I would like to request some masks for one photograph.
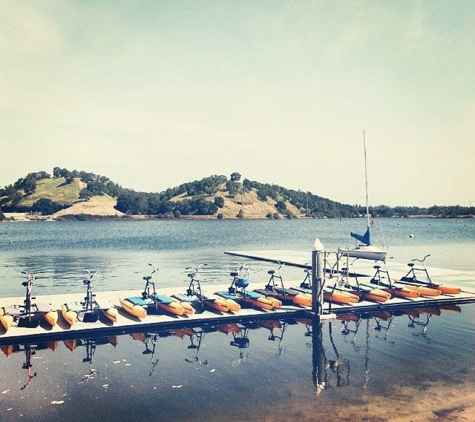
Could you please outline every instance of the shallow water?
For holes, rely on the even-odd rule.
[[[357,320],[324,322],[321,327],[310,320],[292,319],[223,327],[209,326],[183,331],[136,333],[97,339],[91,338],[76,339],[76,343],[59,341],[43,344],[3,346],[0,355],[0,421],[53,421],[67,418],[97,421],[112,418],[117,421],[149,419],[175,421],[391,420],[430,420],[425,413],[452,407],[465,397],[468,401],[475,391],[475,304],[467,304],[449,309],[420,309],[418,315],[363,315]],[[227,282],[231,257],[223,254],[224,250],[279,249],[310,250],[317,236],[329,250],[348,243],[348,232],[364,224],[362,220],[306,220],[302,221],[223,221],[145,222],[17,223],[0,225],[1,245],[0,287],[4,296],[19,296],[23,294],[21,270],[27,270],[37,276],[34,286],[36,295],[83,291],[84,269],[100,271],[96,285],[97,290],[139,289],[152,261],[159,269],[159,285],[186,287],[186,266],[208,263],[205,280],[210,284]],[[463,273],[463,286],[474,291],[475,220],[382,220],[391,263],[404,263],[430,253],[427,264]],[[266,279],[269,263],[250,262],[252,280]],[[302,276],[302,271],[284,267],[285,276]]]

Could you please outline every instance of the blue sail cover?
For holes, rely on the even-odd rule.
[[[370,236],[370,231],[369,227],[368,227],[364,235],[362,235],[355,233],[351,232],[351,237],[352,237],[358,240],[366,245],[371,245]]]

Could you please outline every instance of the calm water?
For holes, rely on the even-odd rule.
[[[388,420],[388,408],[401,415],[423,414],[427,407],[440,408],[453,397],[469,396],[475,392],[475,303],[453,308],[420,310],[418,315],[366,315],[356,320],[325,322],[320,329],[309,320],[284,320],[225,327],[195,327],[191,330],[129,334],[113,337],[44,344],[4,346],[0,355],[0,421],[52,421],[68,418],[96,421],[112,418],[118,421],[141,420],[187,421]],[[301,220],[295,221],[183,221],[28,223],[0,224],[0,288],[4,296],[23,296],[21,271],[26,269],[37,276],[36,295],[83,291],[82,281],[86,269],[100,271],[95,290],[140,289],[143,276],[149,272],[149,261],[159,267],[159,285],[185,287],[185,267],[207,263],[206,280],[210,284],[228,282],[231,259],[224,250],[288,249],[310,251],[317,236],[329,251],[350,243],[349,231],[365,230],[363,220]],[[375,229],[376,243],[388,244],[389,266],[403,272],[405,263],[430,253],[427,266],[448,269],[451,277],[468,290],[475,291],[475,220],[382,220]],[[252,281],[265,281],[270,264],[250,262]],[[284,276],[302,276],[302,271],[284,267]]]

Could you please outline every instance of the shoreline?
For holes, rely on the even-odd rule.
[[[55,217],[54,215],[48,216],[33,215],[26,213],[4,213],[5,219],[0,221],[0,223],[31,222],[52,222],[75,221],[148,221],[152,220],[163,221],[186,221],[197,220],[201,221],[205,220],[214,221],[230,220],[235,221],[251,220],[255,221],[258,220],[267,221],[276,219],[263,216],[248,216],[243,218],[235,217],[229,217],[219,218],[215,215],[199,216],[195,215],[187,216],[182,216],[179,218],[173,218],[144,215],[128,215],[92,214],[75,214],[63,215]],[[459,220],[468,219],[475,219],[475,215],[460,216],[452,217],[439,217],[428,215],[422,216],[418,215],[403,217],[388,217],[388,219],[393,219],[397,220],[404,219],[425,219],[438,220],[455,219]],[[294,217],[293,220],[324,220],[329,218]],[[364,217],[355,217],[351,219],[359,219]],[[285,218],[280,218],[276,220],[288,220]]]

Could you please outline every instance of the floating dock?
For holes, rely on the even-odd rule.
[[[63,303],[84,300],[84,293],[37,296],[35,301],[50,304],[52,309],[57,309],[59,317],[55,326],[51,326],[41,319],[40,325],[34,328],[28,327],[19,327],[13,324],[8,331],[0,326],[0,345],[22,342],[46,341],[53,338],[57,340],[76,338],[83,336],[99,336],[128,333],[153,329],[165,330],[174,328],[203,326],[217,324],[235,323],[244,321],[274,319],[283,319],[291,317],[312,316],[310,308],[292,305],[284,305],[280,308],[268,311],[260,309],[243,307],[240,311],[223,313],[205,308],[200,310],[199,302],[195,302],[196,312],[191,315],[179,316],[167,314],[151,314],[142,319],[132,316],[123,309],[119,302],[119,296],[126,297],[141,295],[139,291],[121,291],[95,292],[98,300],[111,302],[118,310],[117,322],[112,322],[101,315],[96,322],[84,322],[78,319],[71,327],[64,319],[61,314],[61,307]],[[367,301],[343,305],[324,303],[324,313],[323,318],[333,318],[337,315],[351,313],[358,314],[382,311],[397,312],[405,309],[433,307],[448,308],[455,305],[466,303],[475,302],[475,293],[463,291],[456,295],[441,295],[437,297],[420,297],[412,299],[393,298],[383,303],[378,303]],[[0,298],[0,307],[23,303],[25,297]],[[224,285],[206,285],[208,292],[228,290],[229,284]],[[160,293],[166,295],[173,295],[178,293],[176,288],[161,288]],[[249,286],[249,290],[264,288],[262,284],[253,283]],[[287,282],[290,288],[294,283]]]
[[[100,303],[106,303],[117,310],[117,317],[115,323],[98,312],[99,318],[85,321],[80,317],[71,326],[63,317],[61,311],[62,305],[66,303],[80,303],[85,300],[84,293],[36,296],[33,303],[42,304],[43,310],[49,303],[51,310],[57,310],[58,318],[56,324],[52,326],[45,321],[41,315],[33,315],[41,322],[35,326],[13,323],[7,331],[0,324],[0,345],[11,344],[17,342],[43,341],[53,338],[57,340],[76,338],[83,336],[101,336],[151,330],[159,330],[233,323],[256,320],[281,319],[292,317],[310,317],[315,316],[310,307],[296,305],[292,300],[286,300],[280,308],[266,310],[252,307],[251,303],[242,304],[241,310],[233,312],[221,312],[204,307],[197,299],[191,302],[196,312],[182,316],[169,314],[164,312],[149,314],[144,318],[138,318],[125,311],[119,302],[119,298],[140,297],[143,292],[136,290],[122,291],[94,292],[95,300]],[[409,309],[434,308],[449,309],[461,304],[475,302],[475,293],[463,289],[459,294],[441,294],[437,296],[421,296],[413,298],[393,297],[384,302],[375,302],[361,299],[356,303],[340,304],[324,301],[320,319],[330,319],[342,314],[359,314],[383,312],[399,313]],[[306,270],[312,269],[309,263],[310,253],[295,251],[268,250],[264,251],[237,251],[224,253],[243,258],[288,265]],[[25,297],[0,298],[0,311],[7,309],[19,309],[25,302]],[[362,262],[362,265],[346,276],[352,277],[370,278],[375,262]],[[324,273],[324,283],[329,287],[334,286],[341,274],[334,271],[335,267],[331,267],[331,275],[326,265]],[[437,282],[456,285],[452,269],[444,273],[441,269],[437,274]],[[224,285],[206,285],[205,295],[228,291],[229,283]],[[171,296],[183,296],[184,291],[179,291],[177,287],[159,288],[160,295]],[[264,290],[265,282],[260,283],[250,283],[247,287],[247,291]],[[301,281],[285,281],[285,288],[297,288]],[[473,273],[464,280],[464,285],[473,285]],[[400,265],[399,272],[406,267]]]

